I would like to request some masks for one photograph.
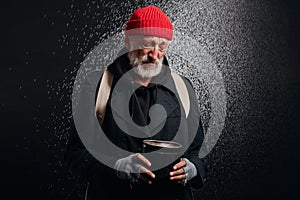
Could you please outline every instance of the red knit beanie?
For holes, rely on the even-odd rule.
[[[135,11],[133,13],[126,25],[125,31],[125,35],[151,35],[159,37],[163,37],[168,39],[171,40],[173,39],[173,26],[168,17],[164,12],[157,7],[153,6],[147,6],[138,9]]]

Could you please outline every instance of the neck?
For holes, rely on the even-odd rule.
[[[146,87],[148,86],[151,81],[151,78],[141,78],[139,77],[135,79],[135,82]]]
[[[136,74],[135,73],[134,80],[135,82],[146,87],[148,86],[151,81],[152,78],[143,78]]]

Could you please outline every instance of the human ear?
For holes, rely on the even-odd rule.
[[[130,50],[130,44],[128,36],[125,36],[124,39],[124,44],[126,49]]]

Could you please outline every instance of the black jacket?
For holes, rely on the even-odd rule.
[[[130,115],[135,123],[141,126],[145,126],[149,123],[148,108],[154,104],[160,104],[166,109],[167,117],[162,129],[155,135],[147,139],[172,140],[179,131],[181,136],[176,139],[187,148],[184,152],[182,156],[194,163],[197,169],[198,175],[188,182],[185,186],[174,183],[170,181],[158,181],[151,185],[138,184],[132,185],[127,181],[119,180],[116,175],[115,170],[99,161],[95,158],[96,156],[88,150],[87,143],[94,143],[97,134],[91,134],[83,144],[82,139],[82,135],[96,131],[90,127],[94,127],[97,121],[93,116],[88,114],[95,111],[85,104],[78,108],[84,111],[79,113],[81,115],[85,113],[91,117],[81,117],[73,124],[67,145],[65,155],[65,161],[69,168],[75,173],[79,173],[86,178],[88,185],[86,198],[91,200],[102,199],[116,199],[120,196],[125,199],[191,199],[192,196],[190,188],[199,189],[203,186],[203,181],[206,175],[206,166],[204,160],[199,158],[198,154],[203,141],[203,131],[201,121],[199,115],[196,97],[190,82],[185,77],[184,80],[189,90],[191,106],[189,116],[186,118],[174,91],[176,92],[174,83],[171,77],[171,72],[166,59],[164,59],[164,65],[161,73],[153,79],[156,84],[151,84],[147,87],[139,87],[135,92],[119,90],[120,94],[131,92],[132,95],[128,104],[124,103],[124,108],[129,109]],[[143,152],[142,140],[146,138],[140,138],[129,135],[123,130],[120,129],[113,117],[110,97],[107,104],[105,118],[103,122],[102,129],[109,141],[120,148],[130,152]],[[95,103],[96,92],[99,87],[101,76],[100,72],[96,72],[89,75],[85,80],[83,84],[79,100],[79,105],[81,100],[87,101]],[[116,59],[107,69],[114,75],[111,93],[115,86],[118,81],[127,71],[131,69],[127,55],[125,54]],[[109,155],[106,154],[106,162],[113,164],[119,158],[126,155],[121,155],[117,152],[113,152]],[[130,84],[138,84],[128,79],[128,88],[130,88]],[[191,132],[195,132],[196,136],[191,138]],[[149,98],[144,97],[145,92],[148,94]],[[84,125],[77,125],[79,120]],[[104,152],[106,147],[102,147]],[[190,139],[191,144],[187,143]],[[98,147],[101,142],[97,143]],[[103,155],[100,151],[99,155]]]

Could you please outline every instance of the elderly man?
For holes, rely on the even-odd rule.
[[[86,178],[88,184],[86,199],[148,199],[192,199],[192,194],[191,188],[200,189],[203,185],[206,174],[205,161],[198,156],[203,140],[203,132],[198,110],[197,100],[191,84],[185,77],[181,77],[183,81],[178,84],[184,84],[188,89],[188,98],[189,112],[183,109],[184,103],[178,94],[181,87],[176,87],[176,82],[173,77],[167,61],[166,54],[169,45],[173,38],[173,27],[167,15],[155,6],[146,6],[135,11],[127,22],[125,32],[125,47],[120,53],[118,58],[105,69],[112,79],[104,114],[100,120],[101,128],[109,140],[118,147],[131,153],[127,155],[116,154],[105,155],[112,165],[105,164],[95,157],[86,149],[74,128],[67,145],[65,157],[72,170],[79,170]],[[124,98],[123,108],[129,111],[131,121],[123,120],[127,130],[122,129],[113,112],[123,112],[114,108],[113,91],[120,95],[130,94],[127,103]],[[162,122],[157,123],[161,125],[157,132],[155,128],[148,132],[141,129],[139,136],[127,134],[131,132],[140,132],[131,127],[132,120],[137,126],[146,127],[160,117],[158,113],[151,116],[151,107],[158,103],[164,108],[165,118]],[[177,158],[167,163],[168,155],[175,154],[161,153],[164,157],[153,159],[154,151],[150,148],[152,143],[158,144],[170,141],[167,145],[176,144],[182,151],[177,152]],[[98,97],[107,93],[100,90],[102,77],[98,83],[95,105],[98,103]],[[129,76],[123,80],[121,90],[117,84],[127,72],[131,72]],[[168,149],[161,146],[155,150]],[[148,157],[146,153],[153,155]],[[152,168],[156,165],[161,167]],[[160,166],[161,162],[166,164]]]

